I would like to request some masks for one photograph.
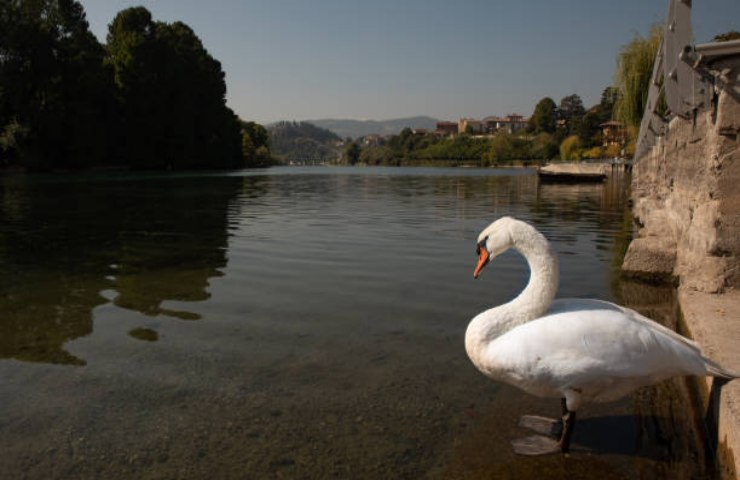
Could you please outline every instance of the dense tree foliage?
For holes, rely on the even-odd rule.
[[[126,156],[136,167],[167,168],[201,168],[206,160],[211,168],[241,167],[241,133],[237,117],[225,104],[226,85],[220,63],[210,56],[192,30],[180,21],[170,24],[152,21],[150,13],[143,7],[133,7],[120,12],[110,25],[107,40],[109,55],[108,61],[114,68],[124,120]]]
[[[80,168],[90,166],[113,165],[141,168],[238,168],[244,164],[242,127],[237,117],[225,104],[226,87],[220,63],[210,56],[195,33],[186,24],[155,22],[146,8],[138,7],[122,10],[109,25],[106,45],[101,45],[90,31],[82,6],[76,0],[6,0],[0,3],[0,166],[16,166],[37,169]]]
[[[341,156],[340,146],[342,142],[341,138],[329,130],[321,128],[307,122],[280,122],[269,127],[270,144],[272,153],[281,160],[294,163],[321,163],[335,161]]]
[[[553,100],[549,97],[546,97],[538,102],[532,115],[529,120],[528,130],[532,133],[538,133],[543,132],[550,133],[554,133],[556,129],[557,110],[557,106]]]
[[[485,158],[490,148],[490,140],[486,139],[475,138],[469,135],[460,135],[456,137],[437,140],[433,135],[424,135],[427,145],[412,154],[407,155],[407,157],[419,159],[450,160],[479,160]]]
[[[589,148],[602,144],[602,130],[601,125],[603,122],[598,112],[599,111],[589,111],[584,115],[573,129],[571,129],[571,132],[578,137],[580,144],[585,148]]]
[[[529,158],[536,159],[549,160],[555,158],[558,153],[558,145],[554,136],[546,132],[542,132],[533,138],[528,146],[530,154],[529,153]]]
[[[617,63],[616,79],[619,96],[615,105],[615,117],[625,124],[634,128],[638,128],[644,112],[652,74],[653,65],[662,37],[662,27],[654,26],[647,37],[636,35],[633,40],[622,48],[618,56]]]
[[[740,40],[740,32],[733,30],[728,31],[722,34],[715,35],[712,41],[718,42],[722,42],[736,40]]]
[[[598,109],[599,119],[603,122],[613,119],[613,113],[615,105],[619,98],[620,92],[618,88],[610,86],[603,89]]]
[[[560,160],[579,160],[581,157],[579,150],[581,146],[578,136],[574,135],[569,136],[561,143],[559,148],[560,152]]]
[[[271,156],[270,149],[270,137],[267,129],[263,126],[255,122],[242,122],[242,153],[246,167],[264,167],[272,165],[275,163]]]
[[[584,116],[586,112],[581,98],[576,93],[562,98],[556,112],[557,117],[556,138],[562,142],[566,137],[575,133],[580,127]]]
[[[580,145],[586,149],[591,149],[602,145],[602,129],[601,124],[613,119],[613,109],[619,95],[619,89],[610,86],[604,89],[602,93],[600,103],[585,113],[578,124],[570,132],[578,136]],[[603,152],[596,150],[592,150],[588,157],[593,158],[601,156]]]
[[[465,134],[448,137],[442,137],[427,133],[413,133],[409,130],[391,137],[383,145],[366,146],[361,148],[359,162],[370,165],[405,165],[422,163],[427,164],[447,164],[472,163],[484,166],[489,165],[548,160],[557,155],[557,146],[551,134],[543,133],[533,136],[520,131],[514,134],[502,131],[490,136],[481,137]]]
[[[561,99],[558,111],[558,117],[568,123],[579,120],[585,113],[585,109],[581,98],[576,94],[572,94]]]
[[[350,142],[345,149],[344,154],[344,160],[347,164],[352,165],[356,165],[360,160],[361,147],[355,142]]]
[[[103,63],[105,51],[90,32],[81,4],[71,0],[38,0],[34,1],[6,0],[0,3],[0,166],[14,166],[71,168],[107,163],[108,146],[105,135],[115,118],[112,76]]]

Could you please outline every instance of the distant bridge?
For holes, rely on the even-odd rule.
[[[740,55],[740,40],[693,45],[692,40],[691,13],[691,0],[669,0],[669,8],[662,42],[655,59],[649,93],[637,140],[635,158],[642,156],[655,144],[656,138],[665,134],[667,123],[676,116],[686,119],[695,118],[696,113],[712,108],[716,108],[716,99],[719,91],[726,88],[734,89],[733,96],[740,98],[740,88],[729,84],[722,60],[728,57]],[[658,111],[662,94],[668,110],[661,115]]]

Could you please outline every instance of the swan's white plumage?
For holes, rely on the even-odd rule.
[[[545,238],[530,225],[507,216],[495,222],[481,233],[479,239],[493,258],[509,248],[516,248],[527,258],[531,271],[530,283],[519,296],[510,302],[483,312],[471,321],[466,334],[466,349],[475,366],[489,377],[511,384],[537,396],[566,398],[569,410],[576,410],[582,401],[609,401],[617,399],[640,387],[675,376],[686,375],[736,377],[704,356],[694,342],[630,309],[606,301],[585,299],[561,299],[553,301],[558,281],[557,262]]]

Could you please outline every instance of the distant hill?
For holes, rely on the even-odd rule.
[[[343,138],[349,137],[353,139],[363,136],[372,134],[385,135],[394,135],[399,133],[406,127],[432,130],[436,128],[437,119],[425,116],[418,116],[406,118],[394,119],[381,121],[367,120],[331,119],[310,120],[306,122],[330,130]]]
[[[271,151],[276,158],[295,163],[322,163],[337,160],[341,153],[341,138],[331,131],[314,125],[309,122],[278,122],[267,127],[270,138]]]

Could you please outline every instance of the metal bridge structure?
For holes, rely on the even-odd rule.
[[[655,143],[657,138],[665,135],[669,121],[676,117],[692,119],[700,112],[716,108],[717,93],[726,88],[736,88],[727,84],[722,62],[725,58],[740,55],[740,40],[694,44],[692,35],[691,18],[692,0],[669,0],[669,7],[662,40],[654,62],[651,81],[644,113],[641,123],[636,145],[635,159],[641,158]],[[740,97],[740,90],[731,93]]]

